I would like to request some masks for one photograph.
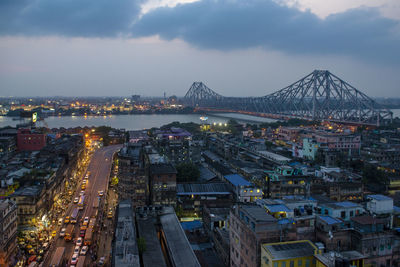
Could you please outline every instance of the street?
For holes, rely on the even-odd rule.
[[[80,229],[83,224],[84,217],[95,218],[96,223],[93,229],[94,233],[93,241],[86,255],[85,265],[92,265],[93,260],[108,255],[96,255],[97,253],[98,240],[97,233],[100,228],[103,218],[106,218],[108,211],[104,212],[105,203],[105,199],[108,194],[108,189],[109,179],[112,163],[112,157],[115,152],[119,150],[121,146],[116,145],[101,148],[94,152],[86,173],[90,173],[84,192],[84,196],[85,196],[83,209],[78,213],[77,222],[74,227],[71,241],[65,241],[64,238],[60,237],[60,229],[68,227],[65,223],[57,229],[57,234],[51,245],[50,252],[46,259],[45,258],[44,266],[48,266],[57,247],[66,247],[62,262],[69,264],[75,247],[75,242],[78,238],[80,233]],[[82,186],[83,177],[86,175],[84,174],[77,184],[75,192],[72,199],[76,197],[80,198],[80,193]],[[78,207],[78,204],[74,204],[71,200],[66,210],[65,216],[70,216],[73,210]],[[93,206],[93,205],[97,198],[100,198],[100,204],[98,208]],[[100,191],[104,192],[104,196],[99,196]]]

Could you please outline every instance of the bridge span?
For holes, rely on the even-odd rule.
[[[348,123],[360,125],[373,125],[378,126],[392,120],[393,113],[351,85],[326,70],[316,70],[292,84],[282,89],[271,94],[260,97],[229,97],[223,96],[210,89],[203,82],[194,82],[184,97],[185,104],[193,107],[197,110],[209,112],[215,111],[224,112],[236,112],[251,115],[278,119],[293,118],[298,118],[310,120],[326,120],[343,123]]]

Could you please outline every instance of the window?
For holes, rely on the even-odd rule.
[[[350,217],[353,217],[354,215],[354,211],[350,211]]]
[[[380,245],[380,251],[383,251],[384,249],[384,245]]]
[[[281,262],[281,267],[286,267],[286,262],[284,261]]]
[[[274,262],[274,263],[273,267],[278,267],[279,262],[278,264],[278,262]]]
[[[341,218],[345,218],[346,216],[346,212],[345,211],[341,211]]]
[[[306,267],[310,267],[310,259],[306,259],[305,267],[306,265]]]
[[[290,267],[294,267],[294,261],[290,261]]]
[[[298,260],[298,266],[302,266],[302,260]]]

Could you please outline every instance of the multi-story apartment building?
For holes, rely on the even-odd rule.
[[[27,225],[35,225],[37,220],[44,212],[45,200],[43,196],[45,195],[45,189],[43,185],[37,185],[33,186],[25,187],[19,189],[13,193],[9,198],[16,203],[18,208],[17,214],[18,216],[18,226]]]
[[[118,175],[119,179],[118,188],[119,195],[121,199],[130,199],[134,207],[147,205],[148,203],[149,190],[148,189],[148,180],[145,174],[143,164],[141,159],[142,155],[142,147],[140,143],[128,143],[119,151],[118,156]]]
[[[265,243],[278,242],[284,240],[295,240],[296,236],[295,232],[289,231],[283,224],[278,224],[278,220],[266,212],[262,207],[256,205],[242,204],[233,207],[230,213],[230,225],[229,229],[230,235],[230,266],[243,266],[247,267],[252,266],[258,267],[261,263],[260,259],[261,251],[261,244]]]
[[[16,238],[17,232],[17,225],[18,227],[17,218],[17,208],[16,204],[12,201],[8,200],[0,200],[0,266],[6,266],[4,267],[13,266],[13,256],[15,253],[17,246]]]
[[[372,216],[359,216],[351,219],[353,229],[351,233],[351,242],[354,250],[355,249],[368,257],[364,261],[367,266],[370,264],[373,266],[393,266],[394,262],[398,262],[400,256],[397,249],[395,241],[395,235],[387,227],[384,220],[376,218]]]

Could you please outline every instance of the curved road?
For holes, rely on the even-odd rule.
[[[79,212],[77,223],[75,224],[73,240],[67,243],[63,238],[59,237],[59,231],[51,247],[49,255],[46,259],[43,266],[48,266],[57,247],[66,247],[64,258],[69,262],[72,256],[75,245],[74,240],[79,237],[79,229],[82,223],[84,217],[91,217],[93,210],[93,200],[98,197],[98,191],[104,191],[104,195],[103,198],[107,195],[110,173],[112,165],[112,158],[114,153],[120,149],[123,145],[114,145],[110,146],[104,147],[95,151],[87,170],[90,174],[85,193],[85,205],[84,210]],[[73,209],[77,207],[77,204],[70,203],[66,213],[66,217],[70,215]],[[81,190],[82,179],[79,180],[74,196],[74,197],[78,197]],[[88,252],[86,259],[86,262],[91,262],[90,256]],[[100,207],[104,206],[104,200],[105,199],[101,199]],[[101,215],[101,211],[99,208],[99,214],[97,218]],[[59,230],[67,225],[62,225],[58,230]]]

